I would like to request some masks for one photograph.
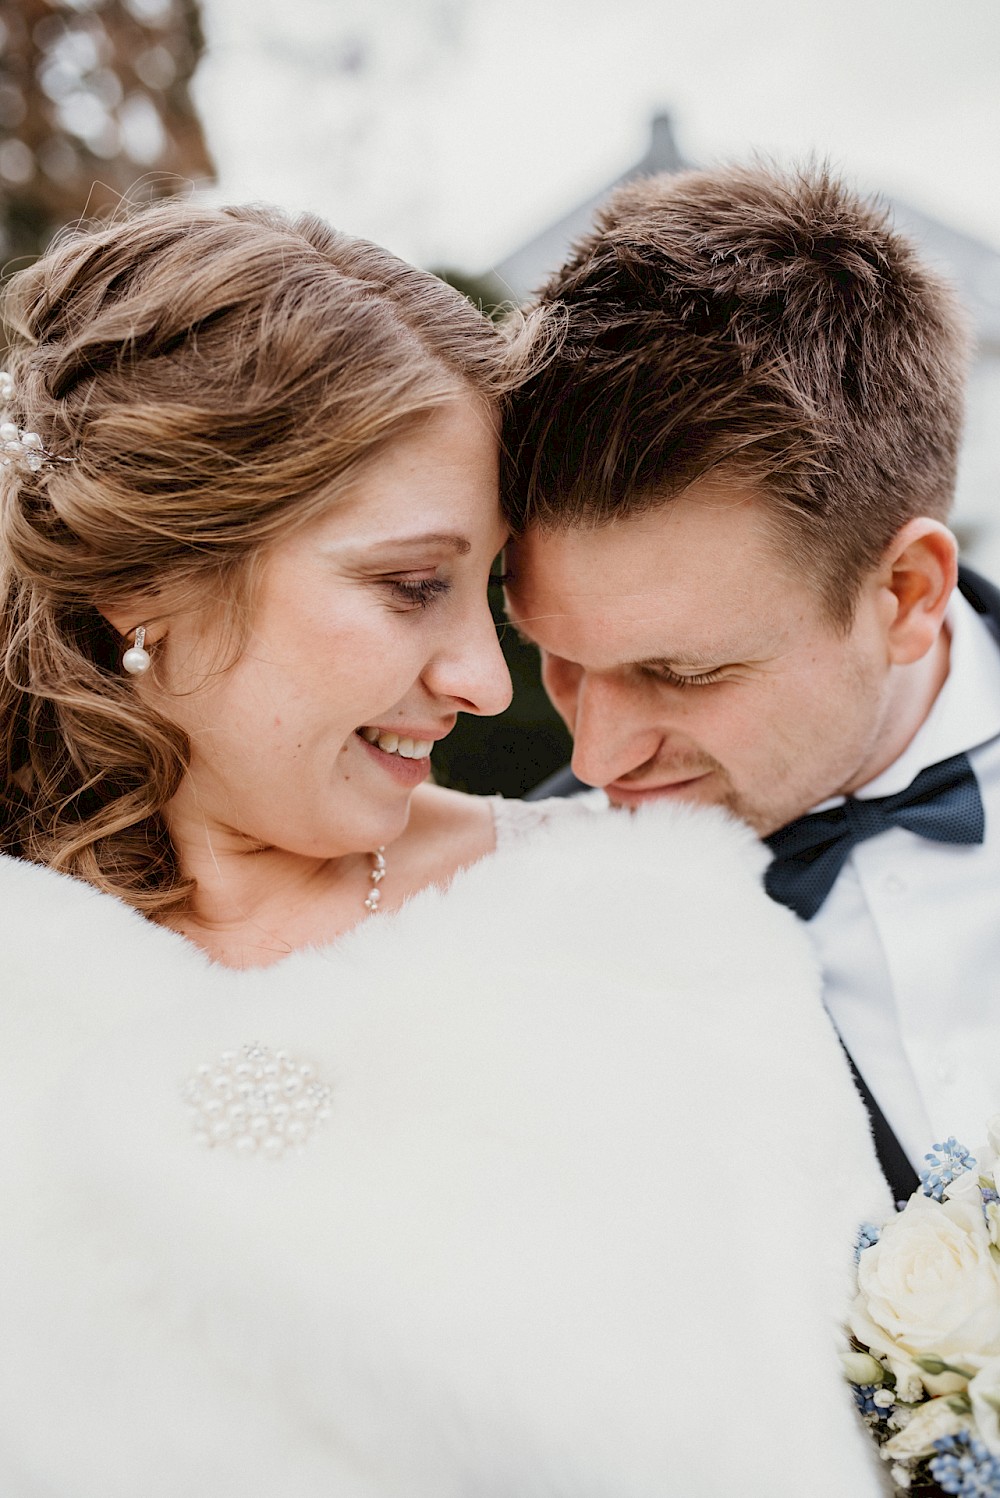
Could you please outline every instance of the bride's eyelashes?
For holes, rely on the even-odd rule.
[[[403,611],[426,608],[437,599],[446,595],[451,589],[451,581],[440,577],[396,577],[379,579],[379,585],[390,590],[395,602],[395,606]],[[489,587],[504,586],[508,579],[509,574],[490,574]]]
[[[425,578],[391,578],[382,580],[381,585],[389,590],[394,606],[401,611],[426,608],[437,599],[447,594],[451,585],[446,579],[437,577]]]

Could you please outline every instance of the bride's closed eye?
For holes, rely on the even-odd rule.
[[[400,611],[426,608],[449,591],[451,585],[446,579],[438,577],[425,577],[421,578],[401,577],[385,579],[382,585],[389,590],[393,600],[393,607]]]

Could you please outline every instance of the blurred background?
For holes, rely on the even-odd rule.
[[[1000,7],[995,0],[838,0],[837,6],[773,0],[427,0],[0,0],[0,264],[7,272],[29,261],[62,225],[132,200],[196,191],[217,202],[260,199],[312,210],[447,277],[484,305],[527,296],[584,228],[607,189],[630,175],[765,153],[785,162],[826,157],[851,181],[888,199],[897,218],[956,281],[976,326],[977,350],[956,521],[968,560],[1000,578]],[[504,637],[518,690],[511,712],[493,722],[465,722],[442,747],[437,776],[463,788],[518,794],[565,760],[568,741],[544,701],[531,653]]]

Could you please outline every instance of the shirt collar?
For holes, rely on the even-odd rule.
[[[976,747],[1000,736],[1000,650],[988,625],[957,589],[951,598],[945,620],[950,640],[949,671],[928,715],[903,753],[884,771],[852,794],[859,800],[896,794],[906,789],[923,769]],[[830,798],[812,810],[823,810],[844,803],[844,796]]]

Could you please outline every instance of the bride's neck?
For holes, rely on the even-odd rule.
[[[216,959],[234,967],[265,965],[302,946],[331,937],[363,917],[369,859],[365,853],[352,853],[330,859],[306,857],[273,847],[262,847],[230,830],[174,822],[170,830],[182,872],[195,886],[186,908],[168,919],[167,924],[203,948]]]

